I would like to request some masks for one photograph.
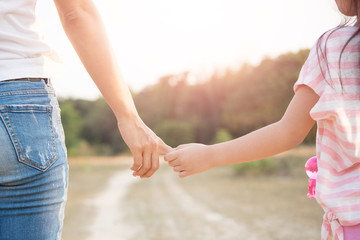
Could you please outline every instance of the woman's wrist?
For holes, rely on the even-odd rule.
[[[125,123],[126,124],[139,118],[139,116],[132,98],[130,92],[128,91],[123,91],[119,90],[114,93],[110,93],[105,96],[111,96],[104,99],[106,99],[114,114],[119,124]]]
[[[128,125],[129,123],[133,123],[138,121],[140,118],[137,112],[133,110],[122,110],[120,113],[120,111],[116,113],[115,114],[117,121],[119,126]]]

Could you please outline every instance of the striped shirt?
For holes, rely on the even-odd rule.
[[[339,57],[344,45],[358,29],[357,27],[343,27],[333,29],[325,33],[311,50],[309,56],[301,70],[299,78],[294,87],[295,93],[300,85],[308,85],[320,98],[310,112],[311,117],[317,121],[317,138],[316,143],[318,163],[318,170],[316,192],[317,201],[325,211],[322,233],[322,240],[331,239],[331,234],[336,239],[343,239],[343,226],[349,226],[360,224],[360,96],[360,37],[358,34],[344,50],[339,66]]]

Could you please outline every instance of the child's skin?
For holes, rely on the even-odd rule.
[[[166,155],[165,159],[171,167],[173,167],[175,172],[179,172],[179,177],[186,177],[206,170],[215,166],[229,164],[251,161],[266,158],[293,148],[300,144],[304,139],[313,126],[315,122],[310,116],[309,112],[319,99],[319,97],[309,86],[301,85],[289,105],[282,119],[277,122],[238,138],[231,141],[213,145],[193,144],[187,144],[178,146],[175,150]]]
[[[239,163],[262,159],[275,155],[293,148],[300,144],[304,139],[313,126],[315,122],[310,115],[310,111],[320,97],[309,87],[305,85],[301,85],[295,94],[281,120],[272,124],[231,141],[213,145],[194,144],[187,144],[178,146],[175,150],[166,155],[165,159],[175,172],[178,172],[180,177],[185,177],[202,172],[215,166],[229,164]],[[358,16],[360,9],[354,8],[352,0],[335,0],[340,12],[347,16]],[[355,26],[360,26],[359,17]],[[360,5],[360,0],[357,3]]]

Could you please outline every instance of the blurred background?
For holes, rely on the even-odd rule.
[[[284,0],[267,1],[223,0],[139,0],[125,1],[95,0],[104,21],[125,80],[131,88],[138,111],[146,124],[171,146],[192,142],[212,144],[236,138],[280,119],[293,95],[293,87],[301,68],[317,38],[325,31],[338,25],[342,19],[333,0],[302,1]],[[46,33],[45,37],[52,45],[62,60],[61,67],[53,81],[59,97],[68,150],[70,167],[70,184],[63,239],[121,239],[125,240],[140,239],[168,240],[177,239],[225,239],[319,239],[323,212],[314,199],[307,199],[307,179],[304,169],[305,161],[315,154],[315,129],[312,129],[302,145],[293,150],[268,159],[250,163],[218,167],[207,172],[181,180],[164,164],[152,179],[139,181],[131,177],[131,156],[117,129],[116,119],[77,58],[62,30],[52,1],[39,0],[38,12],[43,21],[42,27]]]

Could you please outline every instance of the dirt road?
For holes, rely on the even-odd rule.
[[[151,193],[150,199],[142,199],[147,206],[142,205],[143,211],[137,213],[138,217],[134,217],[134,213],[138,210],[133,202],[125,200],[133,184],[142,184],[130,175],[128,171],[120,171],[111,177],[107,186],[102,192],[98,193],[96,197],[87,202],[88,207],[95,208],[95,214],[94,221],[88,227],[90,235],[87,240],[115,240],[150,239],[158,239],[156,234],[146,235],[146,232],[163,232],[160,239],[170,239],[174,240],[187,239],[205,239],[209,240],[214,239],[239,239],[239,236],[246,236],[246,239],[260,239],[256,234],[250,232],[244,223],[240,223],[229,217],[208,208],[199,202],[186,192],[177,180],[175,175],[167,171],[159,174],[154,181],[149,182],[149,187],[145,188]],[[156,218],[144,225],[139,223],[149,218],[148,211],[154,212],[150,215],[157,214]]]
[[[235,240],[239,239],[254,240],[287,240],[320,239],[320,231],[322,211],[314,201],[306,198],[306,178],[291,178],[277,177],[257,179],[250,179],[235,177],[231,174],[231,169],[226,166],[214,169],[206,173],[186,179],[179,179],[164,163],[158,172],[150,180],[138,180],[132,177],[130,170],[125,170],[125,165],[91,165],[83,167],[73,166],[67,211],[64,229],[64,240],[76,240],[80,239],[95,240],[181,240],[185,239],[196,240]]]
[[[130,172],[122,170],[118,172],[110,178],[106,188],[95,196],[95,197],[87,202],[89,208],[95,208],[95,216],[88,228],[90,233],[88,240],[101,240],[99,239],[108,240],[124,240],[128,239],[127,231],[129,230],[126,226],[126,220],[123,215],[124,204],[123,203],[126,196],[131,185],[138,181],[128,173]]]

